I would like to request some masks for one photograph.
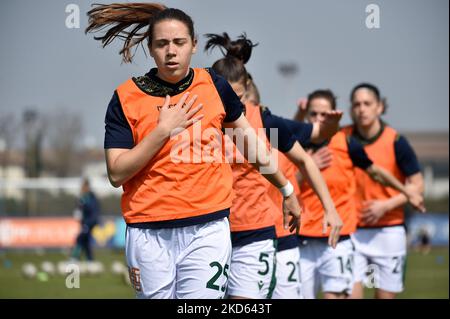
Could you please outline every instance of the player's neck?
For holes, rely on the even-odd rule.
[[[368,126],[362,126],[358,125],[358,132],[364,139],[369,140],[375,137],[380,131],[382,127],[381,122],[382,121],[376,120],[372,125]]]

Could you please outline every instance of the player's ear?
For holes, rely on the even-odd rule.
[[[377,110],[376,108],[377,116],[381,116],[382,115],[384,110],[384,106],[382,102],[380,100],[377,104]]]
[[[197,50],[197,47],[198,41],[196,37],[193,39],[193,47],[191,52],[193,53],[191,54],[195,54]]]

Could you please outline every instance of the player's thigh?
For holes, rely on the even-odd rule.
[[[376,276],[376,281],[375,288],[380,289],[388,293],[399,293],[403,291],[404,287],[404,282],[406,267],[406,253],[398,255],[392,256],[376,257],[372,258],[373,262],[377,267],[374,271],[379,272],[375,274]]]
[[[320,280],[323,292],[350,295],[353,287],[353,276],[354,260],[353,247],[350,238],[346,240],[343,240],[338,243],[335,249],[328,247],[322,256],[318,271],[320,275]]]
[[[218,299],[224,297],[226,291],[230,269],[231,245],[230,232],[228,218],[207,223],[198,229],[193,240],[177,259],[177,270],[176,299]]]
[[[227,294],[230,296],[247,298],[252,299],[260,299],[271,298],[275,283],[275,266],[276,261],[275,252],[275,240],[270,239],[266,240],[258,241],[243,246],[233,247],[231,262],[231,266],[230,277]]]
[[[306,299],[315,299],[318,289],[317,263],[318,257],[323,249],[316,244],[313,240],[309,240],[300,245],[300,266],[301,288],[301,292],[302,296]]]
[[[126,242],[126,257],[129,270],[130,280],[138,298],[146,298],[165,299],[174,298],[176,269],[174,256],[175,254],[174,248],[170,241],[161,240],[161,237],[169,237],[161,233],[166,233],[171,230],[160,230],[142,229],[127,227]]]
[[[300,252],[298,247],[287,249],[282,251],[278,251],[276,255],[276,283],[272,298],[275,299],[301,299],[301,283],[300,260]]]
[[[362,252],[355,248],[353,252],[353,279],[354,283],[363,283],[366,277],[367,272],[369,271],[368,266],[369,268],[369,260],[367,256]]]

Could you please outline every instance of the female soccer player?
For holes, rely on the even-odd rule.
[[[105,34],[96,38],[106,46],[116,38],[125,39],[121,52],[124,62],[131,62],[133,55],[130,50],[147,39],[148,49],[157,67],[144,75],[127,80],[116,89],[107,110],[106,117],[105,147],[108,176],[113,186],[123,186],[122,213],[127,224],[126,243],[126,254],[131,279],[138,298],[222,298],[225,292],[230,263],[231,245],[228,218],[232,200],[232,173],[221,147],[224,127],[248,129],[250,125],[242,113],[243,106],[227,82],[210,74],[206,69],[191,69],[190,60],[197,48],[192,19],[182,11],[151,3],[125,3],[121,4],[99,5],[88,12],[89,24],[86,33],[107,29]],[[292,186],[274,166],[266,149],[257,145],[255,132],[249,129],[245,145],[249,155],[254,155],[256,167],[268,167],[266,176],[284,195],[285,213],[292,215],[291,226],[296,227],[300,209],[292,191]],[[211,153],[218,144],[218,157],[211,161]]]
[[[331,156],[328,165],[324,166],[321,172],[326,182],[337,210],[344,224],[341,233],[341,239],[334,251],[326,245],[326,230],[323,226],[322,219],[322,208],[319,200],[307,183],[300,183],[300,198],[304,207],[300,232],[300,236],[302,292],[305,298],[315,298],[320,286],[325,299],[346,298],[350,295],[353,283],[352,276],[353,250],[350,236],[356,229],[356,213],[354,202],[356,187],[354,168],[357,167],[369,177],[367,179],[376,183],[388,184],[398,189],[407,195],[413,203],[418,204],[422,199],[420,195],[407,189],[387,171],[373,163],[366,154],[362,145],[350,137],[347,138],[343,132],[339,132],[330,139],[320,144],[311,144],[308,148],[314,152],[326,146]],[[306,109],[306,118],[310,123],[321,122],[325,113],[336,108],[336,101],[333,93],[329,90],[318,90],[309,94]]]
[[[284,228],[280,210],[282,198],[278,193],[277,189],[269,185],[268,194],[275,206],[272,210],[275,216],[275,222],[277,242],[276,259],[276,283],[272,297],[274,299],[296,299],[303,298],[301,283],[300,260],[300,251],[296,233]],[[329,118],[320,122],[308,123],[283,119],[294,134],[297,141],[303,146],[308,146],[311,142],[320,143],[333,135],[335,122],[331,122]],[[278,155],[278,164],[282,172],[291,182],[294,186],[295,192],[299,199],[300,191],[297,181],[297,175],[298,169],[282,152],[276,151]],[[245,100],[256,105],[260,105],[260,94],[253,80],[249,81],[245,95]],[[326,118],[332,111],[324,113]]]
[[[230,277],[228,292],[230,298],[270,298],[275,284],[275,271],[276,233],[274,215],[274,211],[281,213],[267,194],[268,186],[257,171],[247,163],[232,163],[234,180],[233,185],[237,195],[232,205],[230,219],[233,245],[230,269]],[[268,110],[252,104],[246,103],[245,108],[246,116],[254,129],[266,129],[264,139],[270,148],[269,139],[272,143],[270,128],[278,129],[277,149],[282,152],[304,172],[322,202],[327,223],[331,225],[330,245],[334,246],[339,237],[339,233],[342,223],[337,214],[319,170],[314,164],[312,160],[304,151],[282,119],[272,116]],[[249,78],[244,64],[250,59],[253,43],[243,35],[236,41],[232,41],[225,32],[223,35],[207,34],[209,39],[204,50],[212,49],[217,46],[222,49],[225,57],[215,62],[212,67],[214,71],[226,79],[240,98],[245,97]]]
[[[403,290],[403,281],[405,273],[406,251],[406,237],[403,207],[407,202],[406,196],[391,188],[373,182],[362,171],[356,170],[357,190],[357,209],[359,216],[358,230],[351,238],[355,246],[355,284],[352,298],[363,298],[363,288],[362,284],[366,272],[370,273],[369,281],[376,289],[375,298],[393,298]],[[350,96],[351,102],[351,113],[354,125],[344,128],[344,132],[364,145],[365,150],[374,163],[385,169],[409,187],[423,193],[424,187],[423,179],[416,155],[406,139],[381,119],[386,106],[382,100],[378,88],[372,84],[362,83],[353,88]],[[424,212],[425,208],[421,205],[417,209]]]

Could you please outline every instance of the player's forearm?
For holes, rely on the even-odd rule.
[[[397,190],[406,196],[410,196],[409,195],[404,185],[395,177],[389,172],[381,167],[374,164],[367,169],[367,171],[370,177],[384,185],[391,187]]]
[[[325,140],[325,138],[321,136],[320,125],[318,122],[314,122],[316,123],[313,123],[313,127],[310,139],[312,143],[320,144],[321,143]]]
[[[230,127],[234,128],[233,133],[237,141],[244,141],[243,145],[238,142],[236,146],[240,152],[250,164],[254,166],[271,184],[278,188],[285,186],[288,182],[284,175],[279,171],[277,163],[277,158],[275,158],[267,148],[266,142],[259,138],[254,129],[250,125],[245,116],[242,116],[234,122],[226,124]]]
[[[169,132],[161,127],[157,126],[154,130],[145,137],[141,142],[131,149],[123,152],[113,158],[108,158],[112,156],[107,151],[107,160],[108,176],[111,183],[114,187],[119,187],[147,165],[150,160],[155,156],[167,141],[169,137]]]
[[[386,211],[391,211],[397,208],[402,207],[408,202],[407,196],[401,193],[399,194],[394,196],[386,200]]]
[[[324,142],[324,141],[329,139],[336,133],[338,129],[338,125],[331,123],[325,122],[327,123],[321,123],[317,122],[313,124],[313,128],[310,139],[312,143],[314,143],[318,144]]]
[[[419,172],[415,174],[408,177],[407,176],[406,184],[414,184],[414,185],[421,194],[423,194],[425,190],[424,186],[424,181],[423,176],[421,172]]]
[[[319,198],[324,208],[325,212],[333,211],[334,205],[327,186],[317,166],[314,162],[312,158],[305,152],[303,150],[300,145],[296,142],[293,147],[286,155],[300,170],[302,177],[307,181]]]
[[[248,155],[246,159],[273,185],[278,188],[280,188],[286,185],[288,181],[285,177],[281,172],[278,167],[277,159],[271,153],[267,148],[266,144],[253,132],[248,135],[249,139],[245,139],[245,147],[248,151]],[[252,159],[256,159],[253,162]]]

